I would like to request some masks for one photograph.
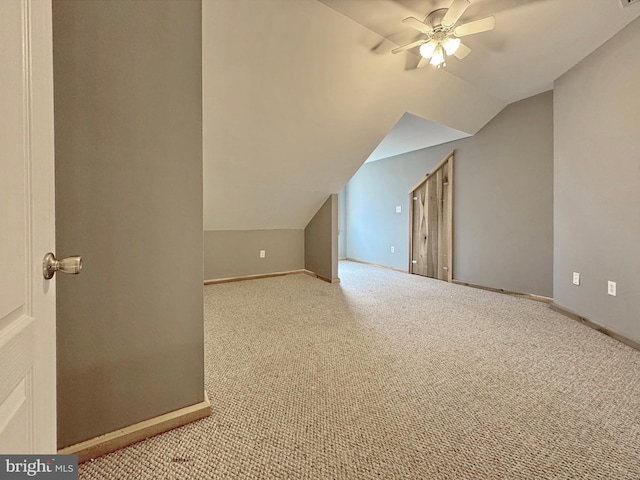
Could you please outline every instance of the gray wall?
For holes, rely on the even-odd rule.
[[[204,231],[205,281],[224,278],[300,270],[304,268],[304,230],[300,229],[282,230],[252,230]],[[265,250],[265,257],[261,259],[259,255],[260,250]]]
[[[366,164],[357,173],[347,185],[347,257],[408,270],[409,218],[409,190],[447,154],[455,149],[454,174],[454,279],[485,286],[547,296],[552,296],[553,228],[553,96],[551,91],[509,105],[474,136],[446,144]],[[395,206],[402,206],[402,213],[396,213]],[[389,252],[393,244],[396,254]]]
[[[452,147],[419,150],[377,161],[364,164],[346,186],[346,215],[347,219],[346,252],[348,258],[408,270],[409,254],[409,189],[429,172],[450,151]],[[396,206],[401,206],[401,213],[396,213]],[[391,246],[395,246],[395,253],[391,253]]]
[[[202,191],[201,1],[130,2],[104,1],[53,1],[55,115],[57,256],[81,254],[85,264],[80,276],[58,276],[57,348],[58,356],[58,447],[64,447],[204,400],[203,352]]]
[[[305,268],[310,271],[330,280],[338,280],[338,194],[332,194],[314,216],[306,227],[304,232],[305,242]]]
[[[640,106],[640,20],[636,20],[555,82],[555,113],[554,298],[556,303],[591,320],[640,341],[640,248],[640,136],[638,129]],[[607,295],[607,280],[617,281],[617,297]],[[581,273],[581,286],[572,286],[572,272]]]

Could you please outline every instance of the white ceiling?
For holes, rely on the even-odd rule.
[[[409,113],[405,113],[367,159],[365,163],[383,159],[403,153],[409,152],[445,143],[470,136],[469,134],[425,119]]]
[[[491,15],[495,15],[496,27],[492,31],[466,37],[462,41],[473,51],[463,61],[453,58],[447,61],[448,72],[482,89],[490,95],[510,103],[551,89],[554,81],[605,42],[640,14],[640,2],[623,9],[621,0],[470,0],[471,4],[458,23],[464,23]],[[441,8],[448,8],[453,0],[318,0],[385,38],[388,45],[382,48],[387,51],[420,38],[420,33],[400,22],[409,15],[422,20],[429,12]],[[412,51],[398,54],[418,60],[417,48]]]
[[[339,192],[397,122],[406,113],[473,135],[505,107],[505,103],[445,71],[425,70],[405,71],[405,58],[373,51],[383,38],[316,0],[208,0],[203,2],[203,137],[204,225],[206,230],[236,230],[304,228],[330,194]]]
[[[469,20],[492,14],[496,15],[496,29],[464,39],[473,52],[463,60],[451,59],[446,69],[413,69],[419,58],[410,52],[392,56],[390,49],[416,39],[416,33],[400,22],[408,15],[423,17],[428,11],[451,4],[448,0],[298,0],[204,0],[203,5],[203,131],[204,223],[206,230],[304,228],[331,192],[337,194],[397,123],[453,129],[473,136],[510,102],[552,88],[553,81],[640,14],[640,4],[623,9],[618,0],[474,0],[462,20]],[[409,133],[394,132],[387,145],[380,145],[387,156],[396,147],[399,153],[415,149],[415,137]]]

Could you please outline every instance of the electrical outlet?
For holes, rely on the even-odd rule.
[[[266,255],[266,251],[264,250],[260,250],[259,254],[260,258],[265,258]]]
[[[608,290],[607,292],[609,295],[616,296],[616,282],[610,281],[608,281]]]
[[[401,213],[402,211],[402,210],[401,206],[396,206],[396,213]]]
[[[580,284],[580,274],[577,272],[573,272],[573,284],[579,286]]]
[[[395,246],[391,246],[391,253],[395,253]]]

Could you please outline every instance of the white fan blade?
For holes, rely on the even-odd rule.
[[[448,27],[452,27],[460,18],[469,6],[470,2],[467,0],[453,0],[453,2],[446,13],[441,22],[443,26]]]
[[[404,19],[401,22],[412,27],[425,34],[432,32],[433,30],[432,28],[414,17],[408,17]]]
[[[459,59],[463,59],[464,58],[471,52],[470,48],[461,43],[462,44],[459,44],[458,48],[454,53],[453,55]]]
[[[406,45],[393,49],[392,52],[394,54],[413,48],[421,45],[427,42],[429,40],[427,39],[422,39],[417,41],[416,41]]]
[[[421,68],[429,64],[430,60],[430,59],[425,58],[421,57],[419,62],[416,68]]]
[[[495,27],[495,16],[490,16],[479,20],[474,21],[458,26],[454,31],[454,36],[459,37],[479,33],[491,30]]]

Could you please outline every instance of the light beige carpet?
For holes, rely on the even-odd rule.
[[[214,415],[80,466],[81,479],[266,479],[277,478],[300,479],[640,479],[640,352],[549,310],[545,304],[349,262],[340,263],[341,284],[331,285],[302,274],[205,287],[206,386]]]

